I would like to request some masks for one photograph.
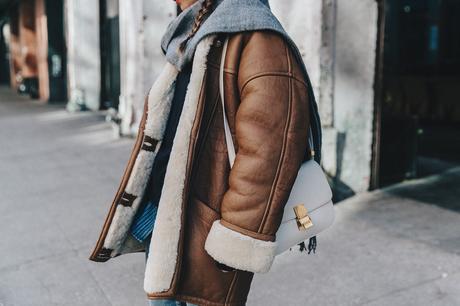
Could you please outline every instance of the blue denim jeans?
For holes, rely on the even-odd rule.
[[[149,300],[149,306],[186,306],[190,306],[193,304],[190,304],[173,300]]]
[[[178,301],[174,300],[149,300],[149,306],[198,306],[193,304]],[[151,234],[145,239],[144,243],[146,247],[146,253],[145,251],[146,256],[146,260],[147,260],[149,251],[149,247],[151,238]]]

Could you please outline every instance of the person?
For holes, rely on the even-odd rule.
[[[137,138],[121,182],[91,257],[92,261],[103,262],[123,254],[145,252],[147,257],[144,279],[144,289],[152,305],[245,305],[254,273],[268,272],[273,262],[276,248],[276,232],[280,225],[285,205],[301,164],[313,158],[319,162],[321,150],[321,131],[316,102],[299,50],[272,13],[267,0],[176,0],[183,11],[169,24],[161,44],[167,63],[147,95]],[[232,168],[229,163],[223,117],[224,113],[228,121],[236,152],[236,158]],[[221,59],[224,63],[223,84],[224,110],[219,89]],[[314,135],[312,144],[308,142],[310,132]]]

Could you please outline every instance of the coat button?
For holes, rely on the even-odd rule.
[[[218,49],[219,48],[222,46],[222,41],[221,40],[217,40],[215,43],[215,45]]]

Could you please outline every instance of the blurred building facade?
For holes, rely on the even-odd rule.
[[[324,130],[323,166],[331,176],[339,198],[428,173],[460,161],[459,110],[460,104],[454,90],[459,83],[460,39],[460,0],[297,0],[281,1],[271,0],[271,7],[300,48],[315,88]],[[173,1],[81,0],[0,0],[0,82],[9,82],[11,86],[45,102],[66,101],[69,111],[113,109],[113,117],[120,135],[131,135],[136,132],[145,95],[161,69],[164,61],[159,44],[161,36],[167,25],[178,13]]]
[[[1,21],[2,33],[3,59],[8,59],[10,69],[2,69],[2,79],[6,80],[7,75],[12,87],[20,91],[29,93],[32,97],[50,101],[61,100],[65,97],[66,91],[65,84],[66,72],[63,27],[58,25],[63,23],[62,8],[62,2],[56,1],[52,4],[43,0],[30,0],[3,4],[7,8],[6,17]]]
[[[0,0],[0,21],[1,31],[0,42],[1,66],[0,77],[3,83],[8,82],[14,89],[45,102],[65,102],[70,111],[87,110],[116,109],[121,135],[130,135],[136,131],[136,124],[139,119],[144,97],[162,66],[159,43],[163,31],[169,22],[177,14],[177,9],[173,2],[155,3],[151,1],[87,0]]]

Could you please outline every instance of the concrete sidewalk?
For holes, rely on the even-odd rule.
[[[128,306],[147,305],[142,287],[144,262],[143,254],[121,256],[104,264],[96,264],[87,260],[102,225],[103,219],[117,187],[133,141],[129,139],[115,139],[111,128],[100,113],[69,114],[60,106],[40,106],[0,88],[0,234],[0,305],[47,305],[119,305]],[[442,175],[404,184],[388,189],[356,196],[337,205],[337,221],[333,227],[319,237],[319,247],[316,255],[307,255],[292,251],[278,257],[270,273],[256,276],[250,296],[248,305],[418,305],[460,305],[460,214],[453,209],[460,207],[460,169],[455,169]]]

